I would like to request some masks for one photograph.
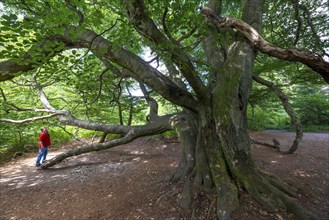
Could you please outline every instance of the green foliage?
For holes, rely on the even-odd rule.
[[[303,125],[302,127],[302,131],[305,132],[323,132],[328,133],[329,129],[329,125]],[[280,125],[276,127],[275,130],[285,130],[293,132],[295,132],[295,127],[292,125]]]
[[[317,93],[312,93],[310,94],[306,94],[300,97],[295,101],[294,105],[299,116],[302,124],[305,125],[325,125],[329,126],[329,94],[326,95],[322,93],[316,94]]]
[[[325,48],[329,49],[329,44],[327,37],[329,34],[329,29],[322,24],[329,24],[328,10],[329,10],[326,1],[299,1],[298,13],[296,13],[293,3],[293,1],[280,0],[278,1],[266,1],[265,6],[267,12],[264,17],[264,35],[266,40],[284,48],[291,48],[294,44],[299,48],[306,48],[314,52],[324,55]],[[301,20],[299,24],[297,20]]]
[[[249,129],[255,130],[276,129],[277,129],[281,126],[290,124],[290,120],[289,116],[285,113],[283,109],[282,108],[279,112],[277,109],[269,108],[265,108],[263,109],[259,106],[255,106],[253,110],[249,104],[248,111],[248,125]]]
[[[173,130],[168,130],[170,131],[167,131],[163,133],[162,134],[163,137],[177,137],[177,133]]]
[[[317,79],[309,79],[308,83],[300,84],[300,81],[292,81],[297,84],[288,81],[288,77],[284,82],[288,85],[285,87],[281,86],[280,88],[287,94],[294,110],[302,125],[304,131],[328,131],[329,123],[329,93],[328,86],[317,85]],[[267,129],[282,129],[295,130],[288,116],[284,111],[278,98],[267,88],[256,83],[253,86],[253,90],[251,94],[250,103],[248,107],[248,124],[250,129],[260,130]],[[273,81],[280,79],[275,75],[270,75]],[[252,110],[254,105],[254,113]],[[283,83],[284,79],[280,82]]]
[[[116,99],[121,105],[124,124],[128,121],[130,105],[133,104],[133,124],[142,124],[145,120],[147,112],[146,110],[147,106],[145,101],[141,101],[130,96],[124,88],[131,85],[134,82],[126,80],[121,81],[121,89],[118,88],[119,79],[107,72],[103,80],[103,85],[101,93],[97,100],[100,84],[100,74],[101,70],[98,62],[93,59],[89,56],[85,57],[86,62],[76,62],[69,56],[69,60],[73,60],[72,66],[68,67],[55,57],[52,60],[57,63],[57,67],[50,62],[44,65],[45,68],[39,69],[38,82],[45,85],[50,84],[43,89],[50,99],[51,104],[56,108],[69,110],[75,117],[92,122],[115,124],[119,124],[119,110],[116,104]],[[40,127],[45,126],[49,128],[53,145],[58,146],[74,137],[66,132],[75,133],[75,128],[70,127],[66,127],[64,132],[62,125],[58,124],[55,118],[34,124],[22,125],[17,125],[0,123],[0,150],[3,159],[9,159],[15,156],[28,152],[37,150],[36,145]],[[17,120],[35,117],[39,117],[41,114],[31,111],[15,111],[16,107],[23,108],[42,108],[37,91],[32,88],[30,76],[22,76],[15,78],[15,82],[4,82],[0,83],[3,95],[0,94],[0,119],[9,118]],[[76,134],[82,138],[92,138],[96,133],[96,137],[100,137],[102,133],[98,133],[80,128]],[[82,51],[69,51],[64,53],[68,55],[73,54],[81,56]]]
[[[49,132],[51,136],[52,148],[55,148],[66,142],[72,138],[60,128],[51,126],[50,123],[37,123],[25,125],[14,125],[10,124],[0,123],[1,127],[0,132],[0,163],[4,162],[12,158],[23,155],[25,153],[33,152],[37,153],[38,149],[38,138],[40,134],[40,128],[45,126],[48,127]]]
[[[98,138],[102,136],[102,133],[100,132],[95,131],[91,130],[89,130],[81,128],[77,128],[69,126],[68,126],[67,130],[71,133],[75,135],[80,138],[88,139],[93,138]],[[70,136],[71,139],[73,139],[73,136]]]
[[[157,139],[170,138],[177,137],[177,133],[173,130],[168,130],[170,131],[166,131],[160,134],[149,136],[145,138],[149,139]]]

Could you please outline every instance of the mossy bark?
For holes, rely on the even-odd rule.
[[[220,219],[230,219],[231,214],[239,205],[238,193],[244,191],[248,193],[259,203],[270,212],[276,212],[279,208],[293,213],[300,219],[317,219],[312,214],[306,211],[292,200],[288,195],[293,195],[293,191],[291,187],[279,179],[269,175],[265,174],[257,167],[252,158],[250,150],[250,140],[247,129],[245,118],[245,109],[238,105],[233,104],[241,102],[242,95],[224,101],[232,103],[225,112],[218,115],[207,105],[201,105],[205,108],[200,110],[199,114],[192,114],[193,117],[180,117],[175,125],[183,150],[181,162],[176,172],[173,176],[172,180],[179,180],[183,182],[183,187],[178,199],[179,204],[184,208],[191,208],[199,197],[200,191],[207,192],[212,196],[215,191],[216,197],[216,216]],[[195,218],[201,217],[194,212],[192,212]],[[240,111],[240,117],[235,112]]]
[[[176,129],[179,135],[180,140],[183,144],[183,159],[187,155],[195,155],[195,164],[192,170],[192,163],[180,179],[185,181],[179,201],[183,208],[189,207],[193,202],[194,192],[201,189],[199,188],[212,192],[215,190],[217,203],[216,214],[219,219],[230,219],[231,212],[238,207],[238,194],[239,190],[244,190],[252,196],[255,200],[266,208],[270,212],[274,212],[279,209],[283,209],[291,212],[297,215],[299,219],[317,219],[313,215],[306,211],[294,202],[286,194],[291,188],[279,180],[263,174],[253,161],[250,149],[251,143],[247,128],[247,115],[246,117],[247,103],[252,81],[252,70],[255,54],[251,45],[246,42],[244,38],[238,37],[236,42],[230,49],[224,65],[218,72],[217,83],[213,89],[212,95],[199,102],[198,110],[193,116],[196,126],[193,127],[193,132],[182,131],[182,129]],[[195,150],[195,153],[187,153],[185,149]],[[192,144],[195,143],[195,149],[192,146],[186,147],[186,143]],[[187,140],[192,133],[192,141]],[[184,122],[188,124],[189,120]],[[184,170],[181,166],[179,169]]]

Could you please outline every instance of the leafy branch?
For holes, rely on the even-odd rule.
[[[291,61],[298,61],[306,65],[316,72],[321,75],[326,82],[329,83],[329,62],[326,62],[321,56],[317,54],[307,50],[294,48],[288,49],[284,49],[271,44],[263,39],[257,31],[252,27],[248,24],[241,20],[236,19],[228,17],[219,17],[213,13],[212,9],[205,7],[201,10],[201,14],[205,16],[208,21],[213,24],[216,28],[221,29],[225,27],[230,27],[234,28],[239,31],[242,35],[246,37],[253,46],[257,50],[268,55],[284,60]]]

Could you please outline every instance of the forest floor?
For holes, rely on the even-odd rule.
[[[34,167],[36,154],[26,155],[0,166],[0,220],[30,220],[34,219],[47,220],[75,219],[79,220],[92,219],[111,219],[115,220],[124,219],[173,219],[191,219],[190,213],[180,208],[176,201],[180,188],[175,184],[171,184],[165,180],[177,167],[180,157],[180,149],[176,138],[161,138],[157,139],[143,138],[131,143],[104,151],[90,153],[66,159],[62,163],[45,170],[38,170]],[[281,178],[297,189],[297,197],[293,199],[302,206],[312,212],[320,219],[329,219],[329,133],[305,133],[304,138],[298,150],[292,155],[279,154],[276,150],[261,145],[253,145],[252,152],[257,164],[265,171]],[[244,220],[265,220],[276,219],[281,220],[296,219],[292,216],[282,211],[273,214],[267,212],[246,194],[242,193],[240,207],[233,215],[233,219]],[[294,138],[294,133],[281,131],[266,131],[262,132],[251,132],[251,136],[255,139],[269,142],[274,138],[278,139],[282,146],[289,146]],[[48,159],[68,149],[77,145],[77,143],[71,143],[56,149],[50,149]],[[197,217],[201,219],[213,219],[207,214],[209,209],[213,209],[215,205],[207,203],[209,206],[200,207],[204,214]]]

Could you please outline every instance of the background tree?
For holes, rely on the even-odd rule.
[[[61,124],[97,131],[107,134],[120,134],[120,138],[92,144],[60,154],[41,167],[47,168],[70,156],[105,149],[129,142],[139,137],[155,134],[171,129],[176,130],[183,151],[181,161],[171,180],[184,182],[179,202],[182,207],[189,208],[200,189],[216,193],[217,208],[216,215],[221,219],[229,219],[232,211],[237,208],[239,190],[245,190],[258,202],[273,213],[279,207],[284,207],[303,219],[315,218],[284,194],[293,192],[286,184],[260,171],[252,159],[250,151],[250,140],[247,129],[247,109],[257,51],[288,61],[297,61],[306,65],[313,74],[319,74],[322,80],[329,82],[329,63],[325,61],[328,45],[324,37],[328,35],[326,27],[328,9],[326,3],[311,1],[280,1],[272,3],[261,0],[225,1],[215,0],[205,1],[158,1],[126,0],[101,3],[97,1],[20,1],[10,0],[5,3],[6,9],[1,17],[1,34],[0,81],[15,80],[18,75],[38,94],[41,104],[31,108],[15,105],[17,110],[31,111],[31,117],[20,120],[4,119],[0,121],[19,124],[56,117]],[[125,124],[122,100],[126,98],[132,101],[129,87],[134,84],[141,85],[144,97],[150,107],[148,120],[143,124]],[[159,96],[178,107],[178,111],[163,115],[158,114],[156,101]],[[105,110],[112,104],[118,104],[119,121],[116,126],[103,119],[110,117],[111,112]],[[66,101],[60,90],[53,91],[55,84],[78,100],[76,104]],[[13,106],[7,92],[3,91],[4,104]],[[151,59],[143,58],[142,54],[148,47],[152,52]],[[272,63],[273,59],[261,58],[263,66]],[[264,23],[264,40],[260,35]],[[266,37],[277,46],[265,41]],[[91,104],[98,102],[94,109]],[[294,30],[292,35],[286,30]],[[60,99],[53,102],[53,97]]]

